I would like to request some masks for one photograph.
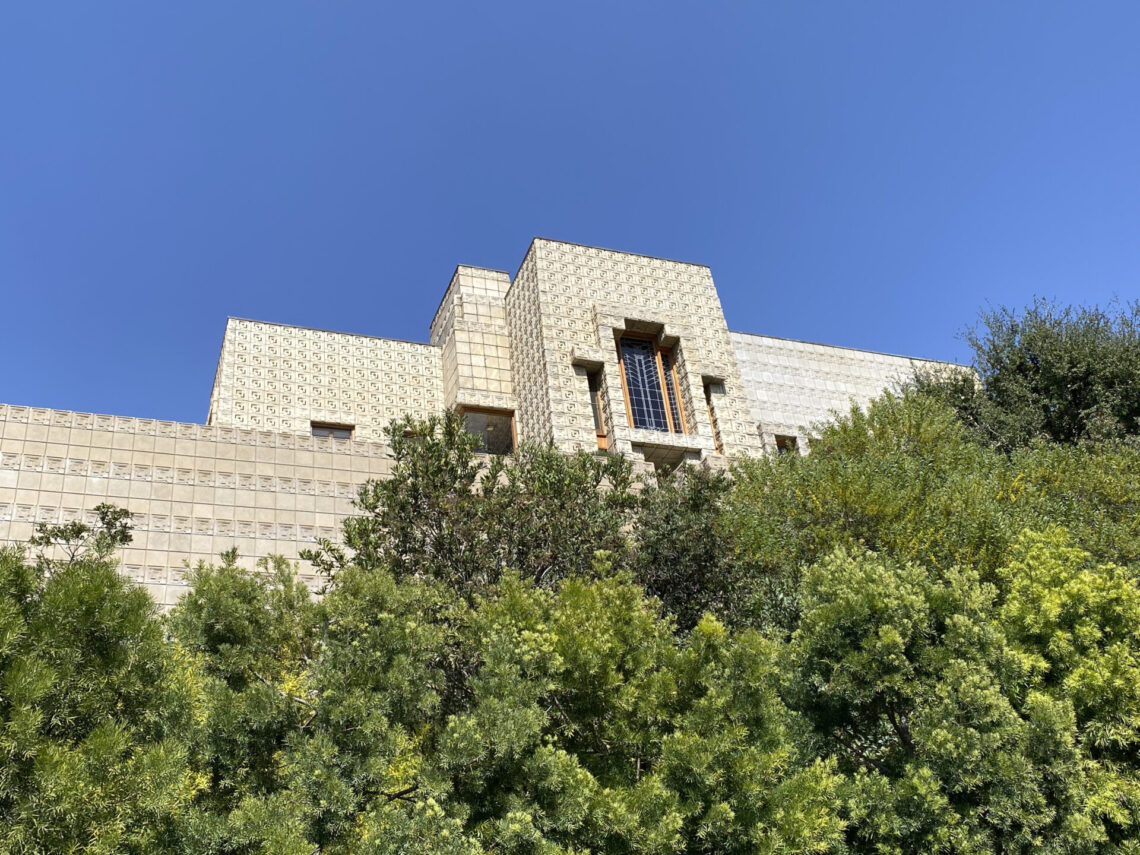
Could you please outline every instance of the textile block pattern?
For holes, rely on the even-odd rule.
[[[439,412],[443,406],[441,349],[430,345],[230,318],[227,324],[207,424],[254,429],[308,434],[311,421],[351,425],[355,426],[354,438],[381,442],[384,428],[391,419],[410,414],[422,417]]]

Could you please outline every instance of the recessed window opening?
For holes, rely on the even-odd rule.
[[[675,362],[671,348],[661,348],[654,338],[635,334],[625,334],[619,339],[618,348],[623,388],[631,427],[673,433],[686,433],[686,428],[679,390]]]
[[[608,437],[605,425],[603,403],[602,398],[601,369],[588,372],[587,376],[593,420],[595,429],[598,450],[608,450]]]
[[[713,434],[716,453],[720,454],[724,453],[720,430],[714,403],[714,395],[724,395],[724,387],[722,383],[705,382],[703,386],[708,415]]]
[[[798,442],[796,436],[782,435],[775,435],[777,454],[781,455],[797,453]]]
[[[312,420],[311,425],[311,435],[315,437],[330,437],[336,439],[352,439],[355,427],[354,425],[337,423],[317,422]]]
[[[503,455],[513,453],[515,446],[513,412],[465,408],[461,412],[464,418],[466,430],[479,438],[480,443],[476,450],[480,453]]]

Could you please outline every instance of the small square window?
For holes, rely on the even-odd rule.
[[[787,435],[775,435],[777,454],[781,455],[788,454],[796,454],[798,445],[796,437]]]
[[[481,442],[476,450],[481,453],[503,455],[512,453],[514,448],[513,413],[506,411],[464,409],[462,413],[464,418],[466,430],[480,438]]]
[[[352,439],[354,431],[354,425],[350,425],[333,423],[311,422],[311,435],[315,437],[330,437],[336,439]]]

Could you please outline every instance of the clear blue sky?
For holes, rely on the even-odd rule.
[[[457,262],[514,271],[534,234],[711,265],[732,329],[946,359],[969,358],[957,335],[988,304],[1022,306],[1037,293],[1073,303],[1140,296],[1140,3],[1025,2],[587,3],[173,2],[8,2],[0,13],[0,402],[193,421],[203,420],[225,320],[228,315],[425,341],[430,318]]]

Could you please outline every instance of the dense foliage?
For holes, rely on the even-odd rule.
[[[43,566],[29,565],[17,550],[0,550],[0,851],[13,853],[108,852],[162,852],[172,844],[178,817],[207,784],[189,763],[190,735],[196,730],[202,710],[201,680],[192,660],[178,644],[167,642],[150,596],[118,575],[113,565],[102,559],[76,560],[44,572]]]
[[[978,325],[968,330],[965,337],[973,350],[977,378],[958,372],[919,372],[917,387],[952,404],[978,441],[1009,451],[1039,439],[1056,442],[1094,441],[1140,435],[1140,301],[1106,311],[1095,308],[1060,307],[1040,299],[1023,312],[1000,308],[983,314]]]
[[[631,463],[621,457],[580,454],[567,456],[548,448],[528,446],[509,457],[493,457],[486,466],[474,452],[480,440],[465,431],[463,417],[453,412],[421,421],[409,418],[394,422],[385,430],[396,463],[389,479],[371,482],[361,490],[355,504],[361,513],[344,521],[343,538],[351,557],[328,541],[306,556],[330,575],[350,565],[368,569],[385,568],[398,578],[433,578],[468,594],[496,581],[503,570],[510,567],[544,587],[570,575],[588,573],[598,549],[622,554],[627,545],[623,529],[635,504]]]
[[[755,595],[737,597],[732,605],[735,622],[789,631],[797,625],[802,572],[841,546],[853,552],[869,550],[945,573],[958,566],[976,571],[984,582],[992,582],[1022,530],[1065,526],[1076,543],[1100,559],[1134,566],[1140,563],[1140,445],[1122,440],[1074,445],[1038,444],[1007,454],[975,442],[950,408],[935,399],[912,391],[903,397],[887,395],[822,427],[808,457],[784,456],[746,462],[737,467],[735,487],[722,519],[745,569],[736,571],[754,586]]]
[[[640,485],[625,459],[531,448],[486,463],[455,416],[393,425],[394,477],[363,488],[340,545],[320,544],[313,557],[326,576],[321,597],[311,595],[288,562],[268,557],[250,574],[230,554],[192,571],[190,591],[166,617],[114,570],[112,551],[131,536],[125,515],[104,507],[97,527],[41,526],[34,561],[13,550],[0,555],[0,851],[263,855],[673,853],[1140,853],[1140,446],[1119,436],[1003,445],[984,440],[939,394],[919,389],[880,399],[820,427],[810,455],[746,461],[727,473],[692,468]]]

